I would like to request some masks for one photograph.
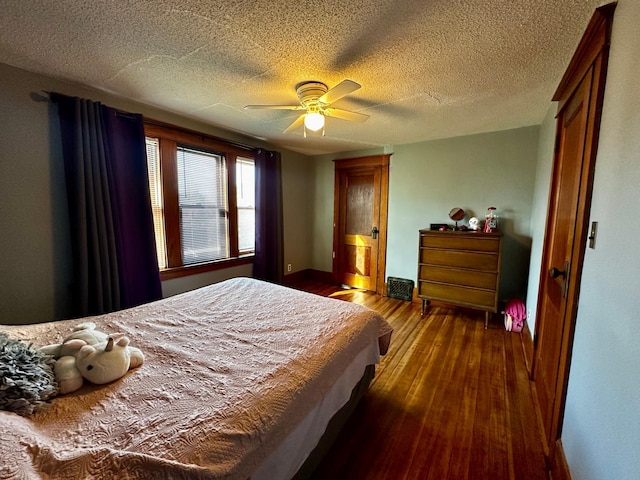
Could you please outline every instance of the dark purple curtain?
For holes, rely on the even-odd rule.
[[[280,152],[259,149],[255,157],[256,208],[255,243],[255,255],[253,267],[253,277],[276,283],[283,283],[283,231],[282,208],[281,167]]]
[[[124,113],[92,101],[52,93],[51,98],[58,105],[63,151],[74,264],[75,315],[84,316],[111,312],[159,299],[162,295],[158,268],[148,181],[143,120],[141,115]]]

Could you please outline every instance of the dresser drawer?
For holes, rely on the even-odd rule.
[[[492,233],[457,231],[433,231],[424,229],[419,231],[418,296],[422,298],[422,314],[424,315],[430,299],[457,305],[496,312],[500,271],[501,246],[502,236],[499,232]]]
[[[500,241],[500,237],[491,236],[481,233],[472,233],[464,235],[459,235],[443,233],[435,233],[433,234],[421,234],[421,247],[428,247],[442,249],[448,249],[474,251],[494,252],[498,251]]]
[[[418,278],[422,280],[443,283],[494,290],[496,287],[497,273],[493,272],[486,272],[434,266],[419,265],[419,269]]]
[[[419,281],[419,296],[430,299],[453,303],[460,305],[486,309],[496,312],[496,295],[495,291],[479,289],[469,288],[461,286],[432,283],[424,281]]]
[[[479,270],[483,271],[498,272],[498,255],[494,253],[484,252],[473,252],[442,249],[420,248],[420,263],[424,264],[446,266]]]

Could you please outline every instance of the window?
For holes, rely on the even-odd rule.
[[[159,266],[163,279],[184,275],[250,261],[255,248],[255,180],[254,163],[252,152],[204,135],[172,128],[147,125],[145,129],[150,189]]]
[[[236,183],[238,218],[238,244],[240,253],[246,253],[253,252],[255,248],[255,172],[253,159],[243,158],[238,158],[236,162]]]
[[[159,139],[146,138],[146,151],[147,159],[151,201],[153,217],[155,238],[157,247],[157,257],[159,268],[163,269],[167,267],[166,252],[166,239],[164,227],[164,217],[162,191],[162,185],[160,173],[160,162]]]
[[[177,150],[177,162],[178,198],[182,252],[182,261],[184,265],[218,260],[229,258],[228,231],[228,210],[226,190],[226,174],[224,156],[190,149],[179,146]]]

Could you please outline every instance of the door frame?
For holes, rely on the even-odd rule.
[[[584,148],[579,198],[575,213],[575,232],[571,252],[571,276],[568,287],[566,309],[563,320],[563,327],[554,402],[552,408],[551,434],[546,438],[544,425],[541,425],[541,431],[546,444],[548,466],[551,471],[562,471],[566,466],[560,439],[563,421],[578,307],[582,270],[587,241],[593,185],[601,116],[604,94],[613,16],[616,4],[614,3],[597,8],[552,99],[558,102],[558,112],[562,111],[587,72],[593,67],[592,94],[590,100]],[[558,121],[556,128],[556,135],[554,155],[554,170],[551,181],[549,209],[554,206],[554,198],[558,189],[555,166],[559,154],[560,126]],[[549,240],[555,233],[548,227],[544,239],[539,286],[544,285],[545,277],[549,275],[546,267],[549,260]],[[535,382],[536,378],[538,351],[538,338],[542,324],[537,317],[535,327],[533,361],[531,378]],[[540,288],[537,303],[538,314],[543,311],[544,297]],[[560,478],[564,476],[555,474]]]
[[[375,293],[383,295],[385,291],[386,253],[388,212],[389,168],[391,154],[374,155],[334,160],[335,175],[334,180],[334,197],[332,271],[335,283],[341,283],[339,276],[338,253],[340,246],[339,230],[340,220],[340,175],[343,170],[350,170],[380,168],[380,190],[378,250]]]

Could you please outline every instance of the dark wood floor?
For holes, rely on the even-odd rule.
[[[420,314],[420,304],[364,293],[353,293],[338,298],[365,305],[382,313],[394,328],[391,347],[379,366],[372,386],[341,433],[336,443],[314,475],[313,480],[336,479],[492,479],[536,480],[546,478],[543,447],[539,432],[532,391],[525,365],[519,334],[505,332],[497,316],[485,331],[483,312],[443,306],[432,306],[423,318]],[[296,287],[324,295],[337,291],[336,287],[307,282]]]

